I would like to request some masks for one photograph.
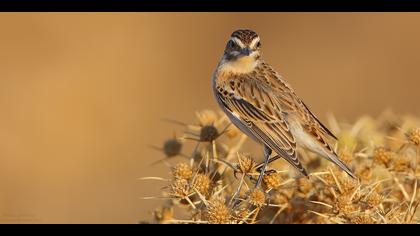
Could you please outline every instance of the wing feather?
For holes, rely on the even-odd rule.
[[[244,83],[240,87],[244,89],[249,89],[249,91],[254,91],[254,93],[248,93],[248,96],[256,96],[254,97],[246,97],[247,93],[241,93],[243,91],[227,89],[223,86],[219,86],[216,92],[217,97],[224,105],[227,111],[231,112],[238,120],[257,140],[269,147],[284,158],[299,171],[305,175],[307,175],[306,171],[303,167],[298,158],[296,150],[296,143],[295,139],[291,133],[288,125],[278,108],[282,106],[279,105],[279,100],[273,97],[270,97],[269,89],[261,84],[253,82],[254,83]],[[255,99],[259,99],[259,102],[255,102]]]

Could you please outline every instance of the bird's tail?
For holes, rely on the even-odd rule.
[[[340,159],[337,155],[338,154],[333,153],[328,155],[327,159],[335,164],[348,174],[350,176],[355,179],[357,179],[357,178],[353,173],[349,167],[341,160]]]

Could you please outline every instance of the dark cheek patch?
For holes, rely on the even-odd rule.
[[[226,53],[226,58],[227,60],[231,60],[235,58],[234,54],[233,56],[233,51],[226,51],[225,55]]]
[[[225,55],[227,55],[226,59],[227,58],[228,60],[232,60],[238,58],[238,54],[240,54],[236,51],[232,51],[234,50],[231,51]]]

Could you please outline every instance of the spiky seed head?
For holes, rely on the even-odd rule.
[[[335,167],[337,166],[333,166],[335,168],[331,169],[332,173],[329,173],[325,175],[324,174],[322,178],[329,184],[332,185],[336,185],[336,181],[334,177],[334,175],[337,179],[342,173],[338,168]],[[332,166],[332,162],[328,164]]]
[[[415,145],[420,145],[420,128],[415,128],[411,130],[407,133],[408,140]]]
[[[323,175],[322,177],[326,182],[328,185],[334,185],[336,183],[333,177],[330,173]]]
[[[176,156],[180,154],[182,149],[182,144],[178,139],[174,138],[175,139],[168,139],[168,140],[164,142],[163,149],[164,152],[167,157],[172,157]]]
[[[335,204],[334,205],[333,211],[338,214],[341,213],[347,215],[349,215],[357,211],[357,206],[353,204],[350,198],[350,196],[346,195],[340,195],[336,200]]]
[[[218,130],[217,129],[214,125],[205,125],[207,126],[203,126],[200,131],[200,141],[207,142],[211,142],[218,138],[219,134]]]
[[[255,172],[256,163],[255,162],[249,154],[240,153],[239,152],[237,156],[238,158],[238,162],[237,166],[240,172],[244,174],[249,174]]]
[[[409,170],[411,166],[411,161],[409,157],[402,155],[397,155],[392,161],[392,169],[397,172],[405,172]]]
[[[383,164],[384,166],[388,167],[393,153],[389,150],[383,147],[377,147],[374,151],[373,158],[376,163]]]
[[[362,214],[351,218],[351,223],[356,224],[371,224],[375,223],[374,219],[367,214],[363,213]]]
[[[347,182],[344,175],[335,168],[331,168],[339,184],[339,188],[330,174],[320,174],[322,178],[332,185],[326,184],[322,181],[312,181],[313,188],[302,188],[308,179],[303,178],[301,183],[297,182],[286,188],[277,188],[265,194],[269,197],[271,203],[288,207],[275,222],[284,223],[318,223],[332,223],[332,219],[346,223],[370,223],[383,222],[385,218],[388,223],[406,222],[411,219],[412,212],[408,211],[410,201],[406,201],[407,195],[397,185],[389,182],[378,182],[380,180],[395,175],[400,180],[402,185],[409,195],[414,192],[411,179],[420,174],[420,167],[413,170],[416,151],[415,141],[410,139],[411,130],[404,133],[399,128],[394,134],[384,130],[376,130],[385,136],[392,136],[394,140],[399,140],[394,146],[390,146],[385,137],[382,141],[385,148],[374,150],[370,158],[361,158],[353,161],[356,167],[357,176],[362,180],[362,185],[355,187],[353,182]],[[180,164],[172,174],[181,178],[173,178],[168,194],[177,203],[184,204],[190,216],[189,220],[197,221],[206,219],[205,211],[210,210],[209,204],[200,203],[195,205],[195,210],[190,206],[191,202],[196,203],[201,202],[197,192],[193,187],[195,176],[188,179],[189,171],[181,171],[186,167]],[[226,204],[213,211],[220,213],[214,214],[216,220],[210,222],[226,222],[226,217],[218,217],[227,213],[223,209],[230,208],[231,216],[228,223],[237,223],[241,220],[245,223],[252,223],[256,221],[244,218],[259,204],[249,200],[250,195],[248,191],[249,178],[247,176],[245,183],[236,197],[245,200],[234,208]],[[205,170],[196,166],[201,158],[197,157],[191,167],[201,173],[211,173],[211,186],[206,199],[210,199],[213,192],[227,199],[231,198],[237,188],[223,187],[239,180],[231,178],[230,171],[220,175],[221,182],[212,177],[215,170],[220,164],[206,166]],[[334,207],[331,208],[316,204],[311,210],[330,216],[326,218],[318,216],[313,217],[304,212],[307,207],[307,199],[325,203]],[[165,219],[170,219],[171,211],[168,207],[155,213],[153,222],[165,223]],[[275,214],[275,210],[268,208],[256,216],[257,221],[269,219]],[[203,156],[211,153],[213,145],[207,142],[201,144],[199,149]],[[406,143],[410,143],[412,148],[399,149],[401,145],[401,138],[405,139]],[[388,168],[379,168],[371,161],[389,163]],[[397,127],[404,127],[412,125],[411,121],[401,121]],[[366,142],[359,142],[359,146],[355,150],[361,150],[368,147]],[[359,134],[368,140],[371,131]],[[217,141],[216,151],[224,143]],[[234,143],[227,143],[223,145],[230,149]],[[288,217],[288,212],[293,212],[295,217]],[[383,217],[376,214],[378,210],[383,213]],[[411,222],[415,222],[419,218],[414,216]],[[261,200],[259,206],[263,205],[268,202],[267,198],[263,204]],[[404,175],[399,174],[394,171],[402,171]],[[372,186],[375,186],[375,191],[370,191]],[[392,201],[384,201],[385,196]],[[240,170],[239,163],[235,167]],[[401,203],[395,205],[394,200]],[[339,147],[343,151],[346,147]],[[378,185],[371,185],[375,181]],[[356,135],[356,141],[360,138]],[[250,218],[254,218],[253,214]]]
[[[339,156],[341,160],[345,162],[346,164],[350,164],[353,161],[354,157],[352,153],[348,151],[343,151],[341,152],[340,152]]]
[[[344,177],[339,178],[339,181],[342,188],[344,194],[349,194],[353,193],[356,188],[358,187],[358,182],[354,179],[346,176]]]
[[[253,190],[249,193],[249,198],[248,196],[249,202],[250,204],[258,208],[260,208],[264,206],[266,198],[265,193],[260,190],[256,188]]]
[[[191,193],[189,184],[187,180],[185,179],[176,179],[171,183],[170,188],[170,193],[169,191],[170,196],[177,198],[183,199],[185,198]]]
[[[281,184],[281,177],[279,173],[275,172],[269,173],[267,171],[265,175],[264,173],[263,181],[267,188],[268,189],[274,189],[278,188]]]
[[[370,181],[372,178],[373,173],[372,172],[372,168],[368,165],[364,165],[357,169],[357,176],[363,181]]]
[[[184,179],[188,180],[192,177],[193,173],[193,171],[190,165],[186,163],[178,163],[177,165],[172,168],[172,173],[174,177],[174,178],[179,179]]]
[[[383,200],[383,196],[378,193],[376,192],[378,191],[373,191],[372,193],[367,196],[366,201],[370,207],[375,207],[379,206],[382,202]]]
[[[209,177],[209,176],[199,173],[201,174],[197,174],[194,179],[193,186],[198,192],[204,196],[208,196],[211,185],[211,181]]]
[[[205,215],[207,219],[210,224],[226,224],[231,223],[232,216],[231,213],[231,209],[226,206],[224,199],[220,198],[217,198],[210,200],[208,205],[207,206],[206,210]]]

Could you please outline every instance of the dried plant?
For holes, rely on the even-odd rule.
[[[304,150],[298,150],[305,165],[312,174],[307,178],[300,175],[281,160],[271,163],[269,169],[265,172],[261,189],[254,188],[259,172],[257,158],[241,151],[246,137],[234,127],[230,125],[227,118],[212,111],[197,112],[197,125],[188,125],[176,121],[187,129],[183,137],[170,139],[166,141],[162,150],[167,157],[179,156],[185,142],[195,142],[194,148],[186,158],[171,167],[172,178],[168,180],[157,177],[142,178],[149,180],[165,180],[167,184],[162,193],[165,204],[155,211],[153,223],[201,223],[220,224],[289,223],[353,223],[357,224],[418,223],[420,219],[417,209],[420,202],[420,198],[417,193],[420,174],[420,120],[410,116],[398,116],[387,111],[375,119],[371,117],[361,117],[352,125],[337,122],[334,117],[329,116],[329,123],[339,140],[336,146],[337,153],[354,171],[359,179],[354,180],[330,163],[315,155]],[[175,212],[181,212],[182,218],[175,218]]]

